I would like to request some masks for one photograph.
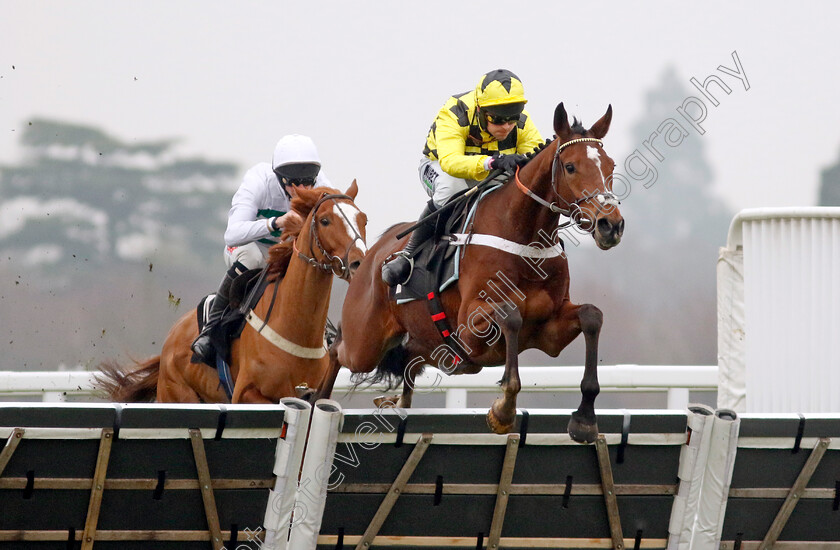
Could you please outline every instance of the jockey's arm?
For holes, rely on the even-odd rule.
[[[465,148],[469,130],[468,126],[464,127],[460,126],[455,115],[448,110],[442,111],[436,120],[436,130],[437,156],[443,171],[454,177],[469,180],[481,180],[489,176],[489,171],[485,169],[484,162],[488,157],[484,155],[465,155]]]
[[[271,230],[266,219],[258,219],[258,210],[263,198],[260,194],[265,192],[259,180],[259,174],[255,169],[251,169],[246,174],[242,183],[232,199],[232,205],[228,215],[228,224],[224,236],[226,246],[242,246],[269,235]]]

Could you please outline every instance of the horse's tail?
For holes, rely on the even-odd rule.
[[[405,368],[411,358],[407,349],[402,344],[388,350],[374,371],[368,375],[361,377],[356,377],[355,384],[355,388],[362,384],[368,385],[387,384],[387,390],[389,390],[401,387],[405,378]]]
[[[138,362],[133,369],[129,370],[121,366],[114,360],[106,361],[99,365],[100,373],[95,376],[98,387],[112,402],[155,402],[160,369],[160,356],[155,356],[143,362]]]

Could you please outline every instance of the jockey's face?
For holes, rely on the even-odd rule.
[[[487,123],[487,130],[496,140],[501,141],[507,137],[516,125],[516,121],[508,121],[501,124],[496,124],[489,121]]]

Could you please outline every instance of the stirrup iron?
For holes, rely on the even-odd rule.
[[[414,259],[413,255],[407,252],[403,249],[395,252],[389,255],[383,263],[383,265],[389,264],[393,261],[398,257],[403,257],[408,261],[409,265],[409,270],[407,274],[403,279],[403,280],[395,284],[400,285],[405,284],[411,278],[415,266]]]

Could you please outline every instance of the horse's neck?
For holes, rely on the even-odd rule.
[[[477,214],[476,225],[476,232],[490,232],[523,244],[544,240],[544,234],[550,234],[558,224],[559,216],[523,192],[512,177],[505,185],[485,199],[484,216]],[[520,180],[535,194],[549,203],[555,199],[551,186],[551,156],[544,158],[541,154],[520,171]],[[479,225],[483,216],[490,223]]]
[[[302,259],[297,254],[293,253],[284,277],[278,282],[277,297],[268,323],[276,332],[300,345],[310,347],[318,347],[323,343],[324,328],[328,311],[333,274],[312,266]],[[270,286],[263,295],[260,306],[267,308],[274,290]],[[302,239],[297,244],[299,250],[309,250],[309,239]]]

